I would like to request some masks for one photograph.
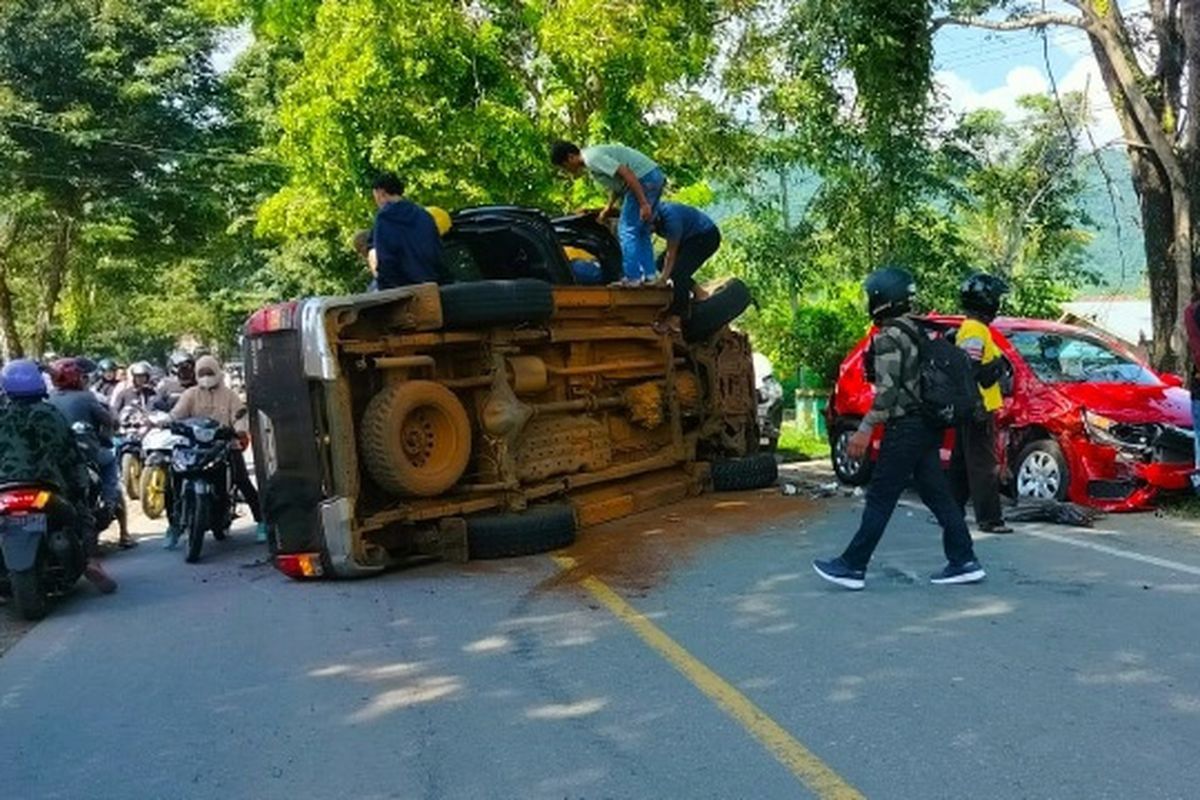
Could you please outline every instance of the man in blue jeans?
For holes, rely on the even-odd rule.
[[[982,581],[986,574],[977,560],[961,506],[956,501],[941,466],[939,451],[944,429],[930,423],[920,412],[920,356],[917,336],[924,336],[910,315],[916,286],[911,275],[903,269],[888,267],[872,273],[865,282],[869,313],[878,329],[871,346],[875,398],[871,408],[848,444],[848,454],[855,459],[865,458],[875,425],[887,423],[879,455],[867,488],[865,508],[858,531],[842,554],[834,559],[816,559],[812,565],[821,578],[851,590],[864,589],[866,568],[909,479],[913,479],[922,501],[932,511],[943,531],[943,546],[948,565],[929,579],[934,584],[962,584]]]
[[[665,177],[656,163],[646,155],[632,148],[617,144],[598,145],[581,149],[571,142],[557,141],[551,146],[551,162],[574,177],[586,172],[609,194],[608,203],[600,215],[601,221],[611,215],[618,201],[621,205],[618,231],[623,260],[624,283],[631,286],[655,280],[655,261],[651,237],[651,228],[665,184]]]

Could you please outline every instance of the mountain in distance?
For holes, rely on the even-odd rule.
[[[1145,256],[1138,201],[1132,185],[1129,161],[1124,149],[1101,150],[1097,156],[1085,156],[1080,164],[1084,179],[1084,189],[1080,199],[1081,208],[1092,224],[1086,229],[1093,237],[1085,250],[1085,265],[1101,277],[1101,285],[1090,292],[1138,294],[1145,291]],[[1112,182],[1110,194],[1106,172]]]

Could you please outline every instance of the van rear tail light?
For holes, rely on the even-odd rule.
[[[324,576],[324,570],[319,553],[301,553],[299,554],[278,554],[275,559],[275,565],[278,570],[289,577],[296,579],[317,578]]]
[[[290,302],[266,307],[253,313],[246,322],[244,329],[245,335],[259,335],[284,330],[292,330],[297,328],[299,321],[299,302]]]
[[[51,495],[48,491],[33,489],[20,489],[12,491],[0,493],[0,513],[26,513],[43,510],[50,500]]]

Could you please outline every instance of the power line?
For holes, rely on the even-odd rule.
[[[8,118],[0,118],[0,124],[57,135],[66,138],[76,135],[88,136],[93,143],[145,153],[178,157],[186,157],[230,163],[249,164],[264,166],[284,166],[278,162],[256,158],[256,157],[231,151],[196,151],[159,147],[100,136],[92,136],[99,131],[66,131],[44,125]]]

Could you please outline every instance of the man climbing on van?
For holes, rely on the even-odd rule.
[[[415,284],[438,281],[442,255],[441,237],[435,219],[426,209],[404,197],[405,184],[394,174],[383,174],[372,183],[372,194],[378,210],[369,240],[368,262],[375,277],[375,285],[380,291]]]
[[[656,324],[656,328],[679,331],[682,319],[688,314],[690,301],[696,291],[694,275],[719,249],[721,242],[720,230],[711,218],[699,210],[685,204],[663,201],[654,223],[655,232],[666,241],[667,246],[659,261],[660,271],[656,282],[662,284],[670,283],[673,288],[673,299],[663,321]]]
[[[608,203],[600,214],[602,221],[612,214],[617,204],[621,202],[618,235],[621,247],[625,285],[637,285],[655,280],[655,262],[650,230],[665,184],[665,178],[659,166],[646,155],[632,148],[617,144],[597,145],[581,149],[571,142],[557,141],[551,146],[551,162],[575,178],[586,172],[609,194]]]

